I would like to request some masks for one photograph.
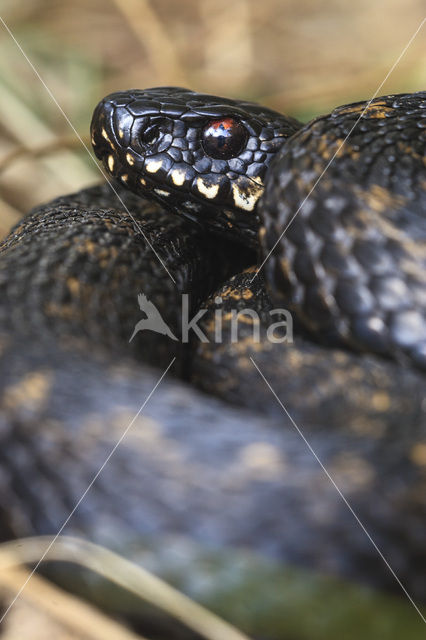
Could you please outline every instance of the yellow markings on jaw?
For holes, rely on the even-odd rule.
[[[115,150],[115,147],[112,141],[110,140],[106,131],[103,127],[101,133],[103,138],[107,141],[112,150]]]
[[[96,142],[94,137],[94,133],[92,133],[91,138],[91,142],[93,146],[96,146]]]
[[[253,211],[257,202],[259,198],[263,192],[263,187],[259,186],[259,187],[253,184],[249,184],[246,182],[242,185],[243,189],[240,188],[238,184],[234,182],[232,185],[232,190],[235,206],[241,209],[248,211]]]
[[[182,186],[185,180],[185,172],[181,170],[177,169],[174,169],[171,173],[171,178],[175,186]]]
[[[135,162],[135,160],[133,156],[129,153],[127,153],[126,156],[126,160],[129,165],[133,166]]]
[[[121,176],[121,180],[124,182],[127,182],[128,178],[128,174],[124,174]]]
[[[144,186],[146,186],[146,181],[145,179],[141,177],[140,179],[140,183]]]
[[[263,190],[264,188],[264,183],[260,176],[254,176],[256,177],[252,177],[249,179],[259,185]]]
[[[171,194],[170,193],[164,190],[158,189],[154,189],[154,192],[161,196],[166,197],[167,197]]]
[[[162,161],[160,160],[156,161],[152,160],[145,163],[146,170],[150,173],[155,173],[159,170],[162,165]]]
[[[115,162],[113,155],[109,155],[108,158],[108,167],[111,173],[112,171],[113,173]]]
[[[209,199],[214,199],[219,191],[219,185],[217,184],[209,185],[205,183],[201,177],[199,177],[196,182],[198,190],[204,196]]]

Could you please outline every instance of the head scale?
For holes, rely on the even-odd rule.
[[[92,141],[97,157],[102,160],[109,174],[118,179],[139,195],[153,197],[175,211],[201,223],[239,235],[243,232],[247,239],[254,238],[258,224],[255,209],[258,200],[263,191],[264,177],[271,160],[287,138],[301,127],[296,121],[256,104],[201,94],[175,87],[164,87],[144,90],[132,90],[110,94],[99,103],[94,112],[91,125]]]

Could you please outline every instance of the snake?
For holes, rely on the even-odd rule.
[[[117,440],[121,442],[65,529],[109,546],[122,547],[138,561],[158,538],[209,550],[244,550],[282,566],[299,566],[397,593],[402,584],[413,597],[425,601],[426,465],[425,369],[426,365],[426,222],[426,92],[392,95],[343,106],[306,124],[257,104],[214,96],[174,87],[116,92],[105,97],[95,108],[91,125],[92,145],[109,181],[36,207],[17,224],[0,246],[1,444],[1,538],[56,533]],[[142,312],[136,302],[141,293],[154,304],[173,335],[141,331],[128,343]],[[272,319],[277,308],[291,317],[292,339],[271,340]],[[182,341],[183,307],[188,316],[199,314],[198,334]],[[155,551],[155,567],[167,574],[169,558],[164,548]],[[196,584],[186,578],[182,589],[202,600]],[[233,333],[234,311],[241,314],[237,341]]]

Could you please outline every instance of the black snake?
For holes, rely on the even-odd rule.
[[[306,566],[384,587],[397,587],[395,580],[288,419],[288,410],[412,596],[425,600],[426,466],[425,370],[426,356],[426,223],[426,93],[395,95],[343,107],[306,125],[257,105],[171,88],[113,93],[98,104],[91,123],[94,150],[116,182],[82,191],[34,209],[4,240],[0,255],[2,383],[0,447],[2,537],[56,532],[129,421],[150,393],[164,368],[176,357],[171,371],[209,394],[204,395],[176,380],[164,380],[147,405],[143,428],[130,431],[66,529],[104,543],[135,549],[158,536],[175,536],[212,549],[245,548],[280,562]],[[186,343],[146,331],[127,344],[140,315],[136,298],[142,291],[155,305],[175,335],[181,336],[181,293],[187,293],[189,314],[207,308],[198,326],[209,340]],[[273,343],[268,338],[269,313],[276,305],[290,310],[294,323],[294,344]],[[240,323],[237,343],[231,337],[232,310],[252,310],[261,319],[259,340],[253,338],[254,313]],[[218,313],[222,320],[222,342],[214,341]],[[283,406],[260,377],[259,368]]]

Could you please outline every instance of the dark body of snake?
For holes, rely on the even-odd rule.
[[[0,444],[2,537],[56,532],[173,357],[173,369],[148,401],[139,425],[133,426],[65,529],[102,543],[135,547],[135,542],[175,535],[212,549],[244,548],[286,565],[299,565],[396,590],[395,579],[292,424],[286,410],[303,433],[412,597],[426,601],[426,408],[425,385],[426,349],[426,93],[395,95],[343,107],[306,125],[254,104],[222,99],[173,88],[113,93],[97,105],[91,126],[95,152],[113,178],[114,194],[108,184],[61,198],[33,210],[2,243],[0,256],[2,383]],[[191,340],[188,344],[146,331],[127,343],[140,316],[137,294],[145,293],[177,336],[181,333],[181,293],[188,293],[190,316],[202,306],[208,308],[198,325],[210,341]],[[294,344],[274,343],[266,338],[273,306],[290,309],[294,323]],[[260,341],[254,340],[252,315],[240,324],[239,342],[231,342],[230,311],[245,308],[261,317]],[[221,344],[213,339],[218,311],[223,319]],[[260,273],[252,266],[268,257]]]

